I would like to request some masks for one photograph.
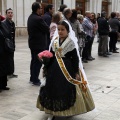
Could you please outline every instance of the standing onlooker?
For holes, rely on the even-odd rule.
[[[13,10],[10,8],[6,10],[6,19],[1,22],[3,23],[1,23],[3,28],[5,32],[5,37],[6,37],[13,41],[14,45],[15,48],[15,24],[12,19],[13,17]],[[11,77],[16,77],[19,75],[15,75],[14,72],[15,69],[14,64],[14,52],[12,52],[8,54],[8,55],[9,69],[8,67],[9,71],[8,73],[9,77],[13,78]]]
[[[92,37],[91,41],[92,39],[91,43],[91,47],[89,53],[89,58],[93,58],[91,59],[94,60],[96,59],[92,57],[91,54],[93,42],[98,29],[98,25],[95,13],[93,11],[91,14],[91,18],[90,19],[93,24],[93,33]]]
[[[52,15],[54,11],[54,8],[52,4],[48,4],[45,8],[45,14],[43,15],[43,19],[49,27],[50,27],[50,26],[52,19]],[[48,45],[47,46],[47,50],[49,48],[50,40],[50,33],[48,33],[47,38],[48,42],[47,40]]]
[[[63,18],[64,20],[64,17],[63,12],[66,7],[67,9],[67,5],[63,4],[61,5],[60,6],[59,12],[61,13],[62,20]]]
[[[118,37],[118,33],[120,25],[120,23],[118,19],[116,19],[116,14],[117,13],[113,12],[111,13],[111,17],[109,21],[108,22],[110,26],[111,30],[109,34],[110,38],[109,45],[109,51],[114,53],[118,53],[120,52],[116,51],[116,45]]]
[[[70,8],[65,8],[63,12],[63,16],[64,14],[63,20],[67,20],[70,24],[70,17],[72,16],[72,12]]]
[[[40,16],[42,12],[42,8],[38,2],[34,2],[32,5],[32,13],[29,17],[27,22],[27,26],[29,38],[28,39],[29,47],[31,51],[31,58],[30,73],[31,77],[30,75],[30,82],[31,82],[35,85],[40,85],[40,81],[38,77],[39,77],[40,69],[42,65],[42,63],[37,59],[37,55],[40,51],[41,52],[47,48],[47,35],[49,31],[49,27],[48,26],[45,22]]]
[[[77,39],[81,31],[79,25],[79,21],[77,19],[77,10],[73,9],[72,10],[72,16],[70,18],[70,23],[72,28],[75,33],[75,37],[76,35]]]
[[[62,19],[61,14],[62,13],[56,12],[58,13],[54,13],[52,17],[52,21],[50,25],[50,39],[52,40],[54,33],[57,27],[58,22]]]
[[[83,62],[87,62],[87,60],[93,61],[91,60],[95,59],[91,56],[90,57],[91,51],[91,47],[93,42],[92,38],[93,36],[93,32],[94,26],[90,19],[91,17],[91,12],[90,11],[86,11],[84,20],[83,21],[83,25],[82,23],[84,30],[85,31],[87,36],[86,37],[87,41],[83,50],[83,53],[82,58]]]
[[[79,14],[78,13],[77,18],[79,21],[79,25],[81,32],[79,35],[78,40],[79,51],[81,56],[82,56],[83,49],[85,46],[85,41],[86,35],[82,25],[84,17],[82,16],[84,15]]]
[[[100,17],[100,13],[97,13],[97,22],[98,20],[101,16]]]
[[[99,42],[99,34],[97,29],[97,42]],[[97,21],[98,23],[98,19],[100,18],[100,13],[97,13]]]
[[[48,4],[45,8],[45,14],[43,16],[44,21],[46,22],[48,26],[50,26],[52,18],[52,15],[54,11],[54,8],[52,4]]]
[[[119,11],[116,11],[116,17],[120,22],[120,15]]]
[[[106,17],[106,13],[104,10],[101,14],[101,18],[98,19],[98,27],[99,39],[98,54],[99,56],[108,57],[107,54],[108,45],[108,41],[109,27]]]
[[[118,11],[116,11],[116,19],[118,19],[120,23],[120,13],[119,11]],[[120,35],[118,35],[118,37],[117,41],[120,41]],[[119,33],[120,31],[120,26],[118,31]],[[120,49],[116,47],[116,50]]]
[[[7,81],[8,67],[8,56],[6,51],[5,50],[4,43],[5,45],[4,34],[3,36],[4,32],[3,34],[3,29],[1,25],[1,20],[0,22],[0,92],[2,92],[2,90],[7,90],[11,89],[7,87],[6,88],[7,84],[8,79]]]

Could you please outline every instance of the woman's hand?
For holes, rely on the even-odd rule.
[[[80,77],[78,73],[76,75],[76,79],[79,80],[80,80]]]

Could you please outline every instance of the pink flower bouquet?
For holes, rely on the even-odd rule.
[[[39,60],[45,65],[48,65],[49,62],[51,57],[53,57],[53,55],[50,51],[46,50],[44,51],[39,53],[38,56]]]

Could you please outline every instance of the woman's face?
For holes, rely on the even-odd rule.
[[[13,10],[8,10],[6,14],[6,17],[10,20],[12,20],[13,16]]]
[[[83,19],[80,20],[79,18],[79,22],[82,23],[83,23]]]
[[[93,14],[91,14],[91,19],[94,19],[95,17],[95,15]]]
[[[58,25],[58,33],[60,38],[66,38],[68,36],[68,32],[66,28],[64,28],[66,27],[62,25]]]

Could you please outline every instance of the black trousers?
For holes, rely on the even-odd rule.
[[[8,53],[8,58],[7,56],[8,62],[8,75],[10,75],[14,73],[14,52],[12,53]]]
[[[30,73],[31,77],[30,75],[30,81],[34,83],[36,83],[40,82],[39,77],[40,70],[42,66],[42,64],[38,59],[37,55],[39,55],[37,54],[41,52],[44,50],[32,50],[31,48],[31,58],[30,69]]]
[[[7,75],[3,75],[5,76],[0,77],[0,89],[5,88],[7,85]]]
[[[92,38],[89,36],[86,37],[85,47],[83,48],[82,59],[86,59],[90,56],[93,42]]]
[[[92,47],[94,39],[94,37],[90,37],[89,39],[90,39],[89,43],[88,52],[88,57],[89,57],[93,56],[91,55]]]
[[[114,31],[109,33],[110,38],[109,45],[109,50],[112,51],[116,51],[116,45],[118,37],[118,36],[117,32]]]

